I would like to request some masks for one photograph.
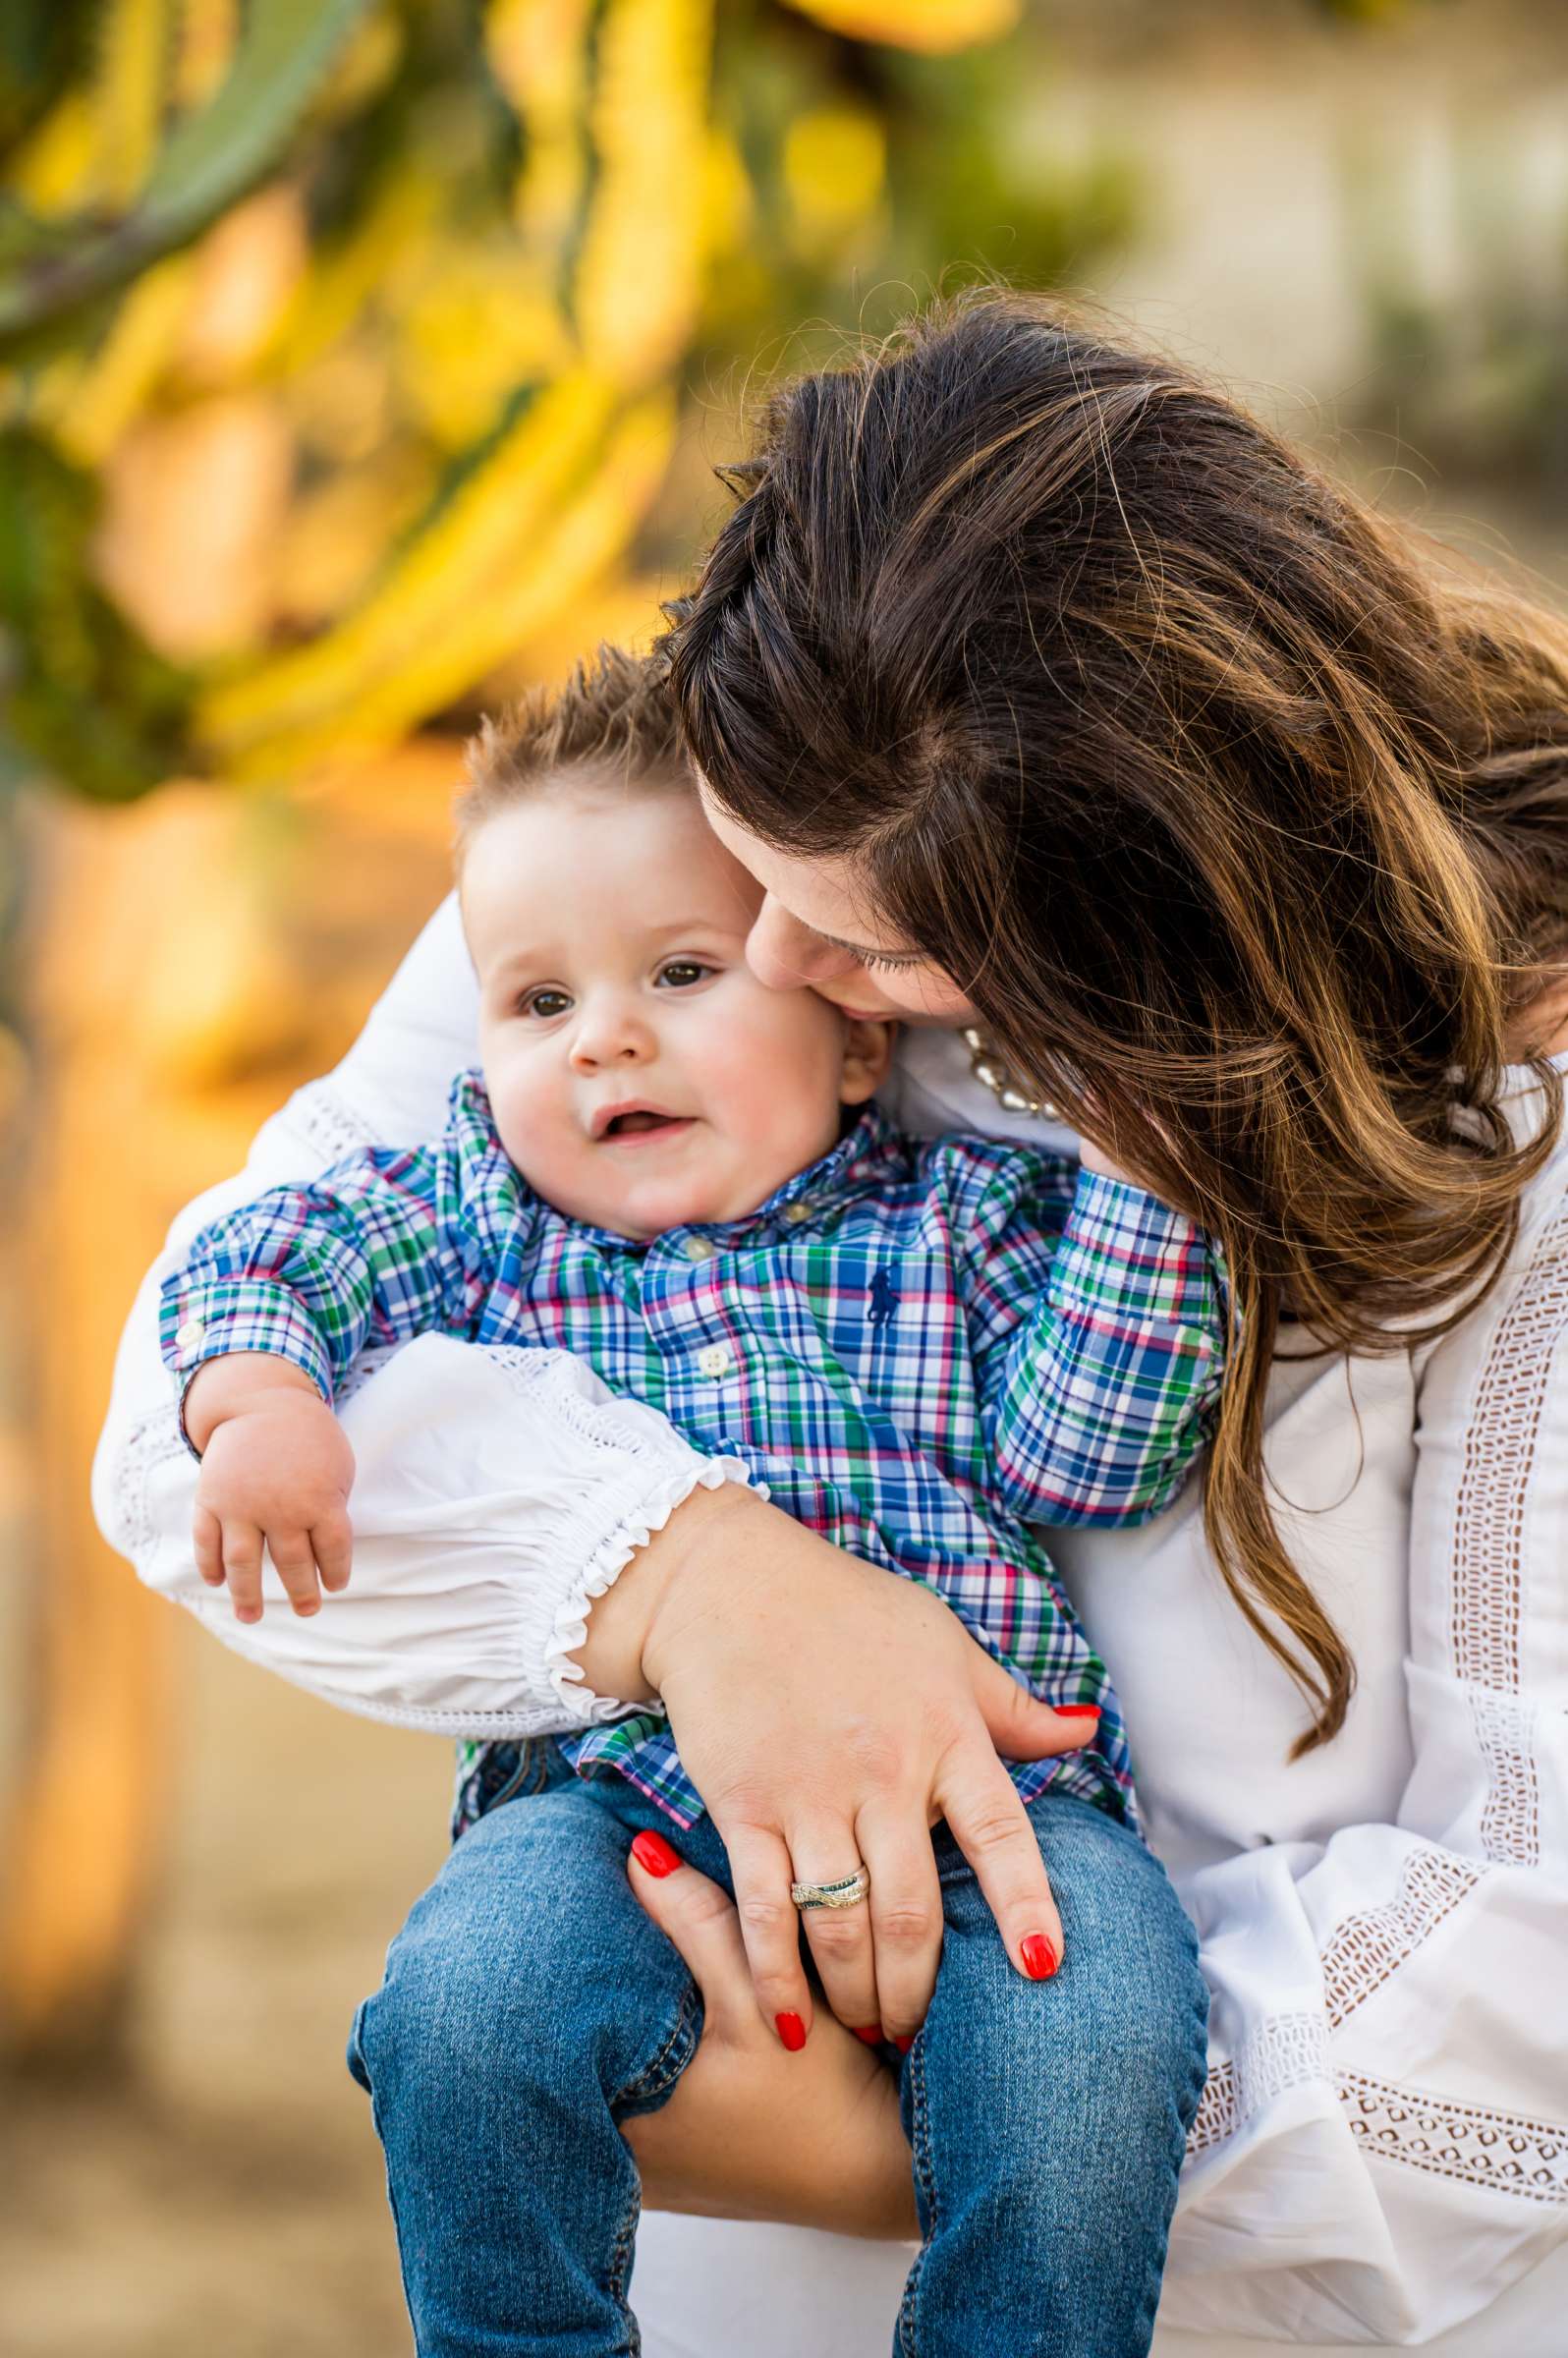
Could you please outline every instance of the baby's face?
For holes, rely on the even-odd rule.
[[[574,779],[558,781],[486,821],[466,850],[461,889],[466,933],[480,986],[480,1054],[497,1130],[508,1154],[536,1193],[570,1217],[641,1240],[687,1222],[721,1222],[747,1214],[836,1143],[842,1105],[869,1097],[883,1072],[889,1043],[884,1027],[853,1024],[812,990],[766,988],[746,965],[745,941],[760,901],[759,888],[709,830],[694,793]]]

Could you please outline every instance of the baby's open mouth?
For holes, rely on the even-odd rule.
[[[609,1116],[594,1121],[594,1137],[600,1143],[614,1143],[670,1138],[691,1128],[693,1117],[676,1115],[652,1107],[635,1106],[611,1112]]]

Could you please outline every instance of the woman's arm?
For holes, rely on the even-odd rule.
[[[1215,2344],[1232,2337],[1404,2347],[1464,2325],[1568,2238],[1568,2010],[1562,1994],[1568,1889],[1568,1145],[1497,1296],[1427,1357],[1420,1378],[1406,1678],[1414,1746],[1405,1791],[1389,1822],[1346,1825],[1321,1843],[1268,1843],[1223,1858],[1186,1882],[1214,1997],[1210,2081],[1194,2126],[1160,2319]],[[801,2213],[801,2146],[760,2050],[729,2041],[727,2107],[696,2077],[636,2139],[652,2204],[693,2210],[719,2206],[700,2157],[744,2086],[758,2116],[755,2140],[731,2159],[754,2209],[768,2210],[767,2170],[777,2171],[776,2216],[868,2233],[895,2199],[900,2163],[871,2123],[851,2207],[832,2194]],[[704,1997],[723,2008],[723,1953],[708,1936]],[[838,2106],[855,2093],[854,2057],[833,2059]]]
[[[1558,1149],[1554,1200],[1540,1189],[1504,1286],[1429,1355],[1421,1373],[1406,1674],[1415,1762],[1394,1824],[1345,1826],[1317,1850],[1281,1847],[1221,1861],[1190,1885],[1213,1992],[1211,2075],[1193,2134],[1161,2315],[1174,2326],[1321,2340],[1421,2341],[1480,2311],[1568,2235],[1568,2018],[1563,1962],[1568,1917],[1568,1149]]]
[[[308,1181],[342,1157],[388,1140],[409,1141],[439,1132],[453,1074],[475,1060],[476,987],[453,900],[446,901],[415,944],[354,1045],[333,1073],[302,1090],[259,1132],[244,1171],[185,1208],[140,1291],[120,1345],[109,1410],[95,1460],[92,1497],[100,1527],[147,1584],[192,1609],[222,1641],[350,1711],[456,1735],[518,1736],[568,1728],[619,1709],[611,1688],[589,1695],[570,1659],[589,1603],[683,1502],[702,1487],[746,1480],[738,1462],[704,1460],[653,1411],[614,1398],[587,1368],[556,1353],[484,1353],[433,1337],[413,1345],[340,1403],[359,1463],[358,1570],[351,1590],[307,1623],[280,1609],[246,1628],[198,1578],[190,1538],[196,1470],[179,1430],[173,1386],[158,1350],[158,1289],[202,1228],[271,1188]],[[499,1507],[497,1466],[514,1486],[510,1528],[460,1513],[464,1496]],[[431,1420],[432,1397],[449,1413]]]
[[[746,1490],[740,1463],[702,1459],[652,1410],[611,1397],[590,1372],[557,1354],[497,1351],[429,1335],[410,1344],[340,1409],[358,1464],[355,1581],[308,1620],[277,1610],[242,1626],[197,1576],[190,1536],[195,1474],[155,1341],[158,1282],[202,1225],[271,1187],[308,1177],[366,1144],[436,1131],[453,1071],[473,1061],[476,992],[451,902],[427,926],[343,1065],[264,1126],[244,1174],[187,1208],[142,1289],[124,1338],[93,1482],[99,1524],[148,1583],[190,1606],[225,1641],[344,1707],[402,1723],[483,1737],[566,1728],[662,1692],[688,1766],[730,1847],[763,2010],[812,2018],[788,1882],[867,1857],[874,1900],[812,1933],[828,1993],[857,2021],[915,2031],[933,1984],[941,1924],[927,1825],[942,1813],[971,1853],[1016,1962],[1024,1937],[1057,1924],[1036,1845],[996,1748],[1032,1758],[1074,1747],[1084,1726],[1034,1702],[929,1593],[847,1557]],[[610,1623],[593,1600],[628,1591]],[[598,1657],[621,1641],[616,1684]]]

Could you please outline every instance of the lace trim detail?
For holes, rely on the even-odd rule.
[[[1540,1856],[1539,1773],[1531,1747],[1529,1716],[1520,1707],[1524,1527],[1556,1347],[1568,1325],[1568,1211],[1548,1224],[1494,1336],[1479,1382],[1456,1506],[1452,1595],[1452,1647],[1455,1671],[1471,1688],[1474,1726],[1491,1782],[1480,1828],[1487,1858],[1535,1866]]]
[[[577,1381],[577,1372],[584,1364],[566,1352],[554,1348],[505,1344],[478,1344],[520,1398],[545,1388],[556,1393],[551,1410],[583,1439],[607,1452],[651,1463],[687,1462],[688,1444],[678,1442],[675,1448],[662,1436],[657,1445],[615,1411],[627,1405],[616,1399],[608,1406],[585,1396]],[[668,1431],[648,1412],[662,1433]]]
[[[660,1704],[636,1705],[592,1695],[579,1666],[570,1659],[588,1636],[588,1605],[612,1588],[637,1551],[667,1524],[670,1514],[699,1487],[712,1490],[731,1481],[752,1488],[750,1473],[738,1458],[721,1458],[682,1468],[605,1539],[588,1561],[583,1581],[561,1602],[545,1649],[544,1665],[562,1705],[584,1725],[596,1725],[635,1711],[663,1710]]]
[[[1486,1858],[1535,1865],[1540,1853],[1538,1771],[1531,1747],[1532,1713],[1520,1701],[1524,1526],[1556,1347],[1568,1324],[1568,1212],[1550,1223],[1492,1340],[1477,1390],[1456,1508],[1452,1589],[1452,1642],[1455,1670],[1470,1688],[1473,1717],[1490,1782],[1480,1830]],[[1396,1972],[1483,1879],[1485,1868],[1429,1846],[1408,1855],[1392,1900],[1345,1920],[1322,1950],[1325,2017],[1284,2016],[1262,2023],[1235,2060],[1211,2070],[1187,2145],[1190,2160],[1225,2141],[1283,2088],[1327,2075],[1326,2038]],[[1568,2201],[1568,2131],[1411,2093],[1356,2074],[1345,2074],[1336,2089],[1353,2134],[1372,2153],[1410,2166],[1539,2200]]]
[[[609,1591],[633,1557],[697,1487],[713,1489],[730,1481],[768,1496],[767,1485],[755,1481],[743,1461],[733,1456],[704,1459],[684,1442],[672,1449],[664,1428],[651,1419],[648,1433],[632,1429],[624,1402],[601,1403],[586,1396],[577,1382],[578,1361],[562,1351],[494,1345],[486,1353],[519,1397],[546,1388],[553,1393],[552,1410],[585,1442],[618,1456],[669,1468],[666,1480],[601,1538],[588,1560],[583,1581],[562,1600],[545,1649],[544,1666],[563,1709],[578,1726],[596,1725],[646,1707],[592,1695],[571,1656],[587,1638],[588,1605]]]
[[[192,1454],[183,1432],[177,1407],[172,1399],[168,1408],[136,1424],[129,1433],[115,1468],[112,1488],[112,1508],[119,1550],[139,1569],[156,1541],[156,1531],[148,1500],[151,1476],[162,1465],[171,1460],[189,1460]]]
[[[328,1079],[304,1085],[294,1095],[287,1109],[289,1122],[323,1156],[323,1168],[363,1150],[365,1146],[385,1144],[384,1137]]]
[[[1457,1856],[1432,1848],[1420,1848],[1405,1859],[1396,1895],[1384,1905],[1348,1917],[1336,1930],[1322,1953],[1326,2013],[1330,2028],[1335,2029],[1399,1968],[1481,1880],[1485,1870]]]
[[[1338,2092],[1352,2135],[1368,2156],[1517,2198],[1551,2205],[1568,2204],[1568,2130],[1555,2123],[1490,2111],[1417,2093],[1355,2072],[1342,2075]]]
[[[1320,2014],[1303,2011],[1267,2018],[1252,2032],[1235,2058],[1212,2066],[1186,2143],[1189,2162],[1231,2137],[1265,2105],[1291,2088],[1319,2081],[1328,2087],[1326,2024]]]

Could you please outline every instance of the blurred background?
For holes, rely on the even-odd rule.
[[[236,1165],[262,1116],[340,1052],[446,882],[447,804],[475,716],[606,635],[645,642],[723,507],[712,467],[744,448],[744,411],[769,380],[979,272],[1086,294],[1229,383],[1393,506],[1492,563],[1511,550],[1549,599],[1568,583],[1568,12],[1543,0],[5,0],[0,9],[0,2344],[9,2358],[381,2355],[409,2347],[368,2111],[340,2062],[352,2009],[443,1848],[448,1748],[338,1715],[233,1658],[140,1590],[92,1530],[85,1486],[117,1335],[136,1282],[181,1202]]]

